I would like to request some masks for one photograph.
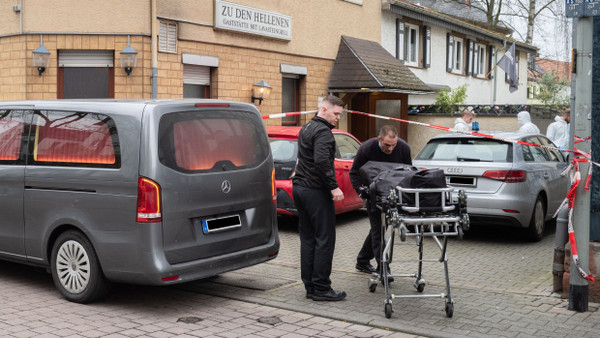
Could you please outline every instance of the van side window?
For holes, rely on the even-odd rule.
[[[120,167],[120,152],[118,148],[118,138],[115,123],[111,118],[105,115],[92,113],[47,111],[39,111],[34,114],[32,131],[33,139],[33,145],[29,148],[33,164],[79,166],[108,167]]]
[[[7,164],[14,163],[19,159],[22,140],[24,121],[24,112],[19,110],[0,110],[0,163]]]

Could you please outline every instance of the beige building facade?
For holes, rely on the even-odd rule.
[[[211,98],[251,102],[253,84],[264,81],[272,87],[270,96],[257,105],[262,114],[316,109],[319,97],[327,93],[330,74],[343,35],[378,42],[381,37],[381,2],[356,0],[313,0],[295,1],[263,0],[259,2],[248,0],[181,0],[176,2],[164,0],[133,0],[125,2],[116,0],[64,1],[15,0],[1,2],[0,14],[4,23],[0,28],[0,100],[22,100],[76,98],[153,98],[164,99],[190,97]],[[49,64],[41,74],[33,64],[33,51],[41,45],[49,52]],[[128,75],[121,65],[122,52],[129,44],[137,53],[137,62]],[[293,117],[282,121],[266,121],[267,124],[300,124],[307,119]]]

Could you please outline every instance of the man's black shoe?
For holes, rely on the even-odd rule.
[[[307,291],[306,294],[306,298],[309,299],[313,299],[313,293]]]
[[[368,263],[357,263],[355,267],[356,267],[356,269],[362,272],[371,274],[377,272],[377,271],[371,264],[367,262]]]
[[[315,301],[339,301],[345,299],[346,295],[347,294],[343,291],[336,291],[332,289],[328,291],[323,293],[319,292],[314,292],[312,295],[312,299]]]

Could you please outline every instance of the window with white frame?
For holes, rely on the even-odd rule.
[[[477,65],[477,72],[475,73],[477,77],[484,77],[486,72],[485,70],[486,68],[486,46],[484,45],[477,45],[478,49],[478,59],[476,63]]]
[[[463,74],[464,54],[464,39],[453,35],[449,33],[447,35],[447,72],[458,74]]]
[[[472,70],[471,74],[475,77],[485,77],[486,61],[486,45],[474,43],[472,54]]]
[[[455,56],[454,61],[453,72],[456,73],[462,74],[463,70],[463,55],[464,40],[461,38],[456,37],[458,38],[455,38],[455,45],[454,52]]]
[[[397,45],[396,52],[398,60],[404,61],[405,65],[416,67],[419,67],[420,49],[421,34],[420,33],[420,26],[413,24],[404,22],[400,20],[397,20],[397,37],[396,41]]]
[[[159,27],[159,41],[158,50],[162,52],[171,52],[176,53],[177,51],[176,40],[177,42],[177,27],[176,23],[168,22],[161,21]]]
[[[419,27],[415,25],[409,24],[405,24],[406,30],[406,56],[405,65],[417,67],[419,66]]]

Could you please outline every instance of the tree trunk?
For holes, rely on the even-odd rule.
[[[526,41],[524,41],[528,44],[532,44],[533,37],[534,31],[534,25],[536,16],[536,0],[529,0],[529,5],[527,21],[527,30]]]

